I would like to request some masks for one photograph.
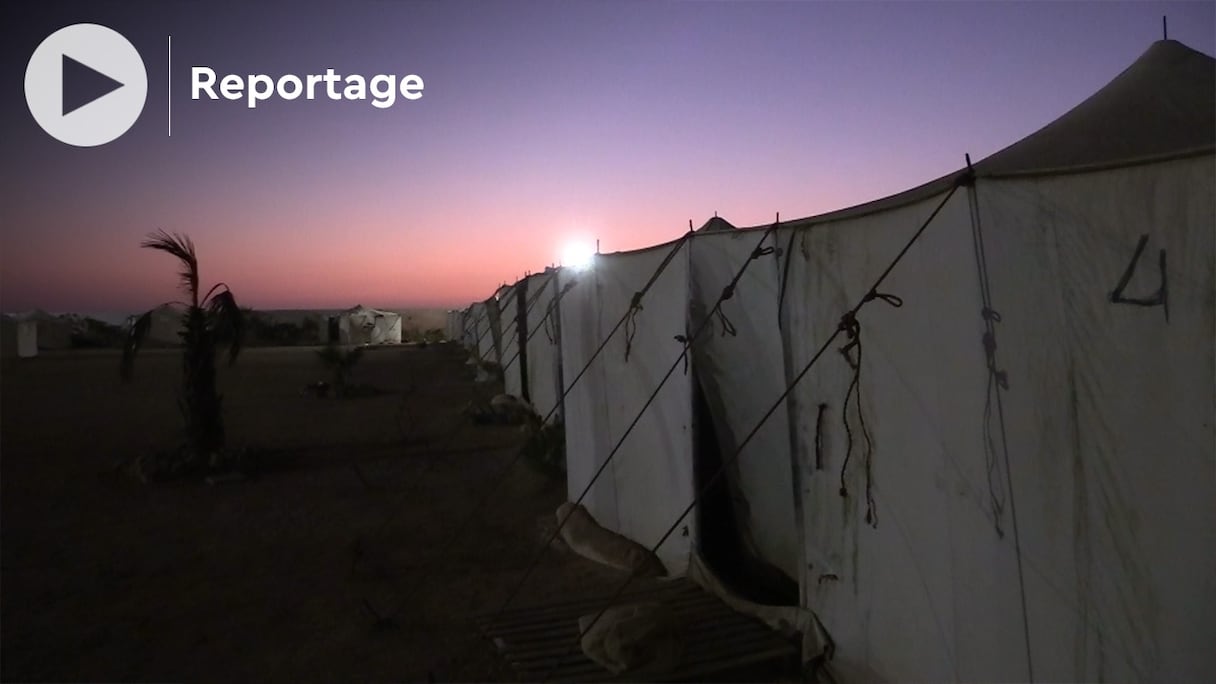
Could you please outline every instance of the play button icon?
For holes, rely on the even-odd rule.
[[[131,127],[142,112],[147,92],[147,78],[143,61],[133,45],[116,31],[97,24],[74,24],[52,33],[36,49],[27,66],[25,84],[27,103],[35,120],[49,134],[62,142],[81,147],[91,147],[107,143],[119,137]]]
[[[62,58],[62,115],[64,116],[124,85],[122,83],[64,54]]]

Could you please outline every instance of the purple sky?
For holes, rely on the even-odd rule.
[[[1216,52],[1216,3],[1070,3],[578,2],[370,2],[248,9],[236,3],[127,3],[4,7],[3,202],[0,217],[0,310],[127,311],[176,298],[173,261],[136,246],[145,233],[160,228],[191,234],[199,248],[204,281],[226,280],[243,304],[263,308],[370,306],[460,306],[557,259],[561,245],[572,238],[599,239],[607,252],[669,240],[716,212],[739,226],[811,215],[895,193],[960,167],[964,152],[979,160],[1041,127],[1101,87],[1161,36],[1161,15],[1168,15],[1170,36],[1206,53]],[[134,129],[110,144],[84,150],[63,145],[41,132],[29,114],[22,91],[25,66],[36,44],[55,29],[78,22],[103,23],[125,34],[142,53],[150,78],[147,104]],[[238,101],[190,101],[189,69],[204,64],[221,73],[296,73],[420,74],[426,83],[423,99],[380,110],[368,102],[270,101],[251,111]],[[165,42],[173,34],[173,137],[166,137]]]

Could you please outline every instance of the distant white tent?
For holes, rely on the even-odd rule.
[[[158,307],[152,311],[151,325],[145,339],[145,343],[156,346],[176,346],[182,343],[181,333],[183,329],[185,306],[173,304],[166,304]]]
[[[560,300],[560,360],[565,409],[569,497],[574,500],[607,462],[584,503],[601,524],[649,546],[655,543],[704,487],[707,458],[726,466],[735,524],[747,552],[798,581],[801,605],[814,610],[835,642],[834,667],[844,679],[1199,681],[1216,668],[1208,642],[1216,629],[1216,483],[1212,476],[1216,388],[1216,61],[1173,41],[1160,41],[1103,89],[1043,129],[974,166],[870,204],[770,227],[734,229],[713,221],[677,243],[600,256]],[[698,510],[657,552],[677,574],[712,535],[725,533]],[[700,330],[687,357],[682,341]]]
[[[444,339],[451,341],[459,341],[462,333],[462,312],[455,310],[446,310],[446,320],[444,330]]]
[[[402,342],[402,316],[394,312],[374,309],[358,305],[341,313],[338,318],[339,340],[340,344],[355,345],[397,344]]]
[[[0,353],[6,358],[13,357],[28,358],[37,356],[38,350],[37,338],[38,328],[36,321],[25,319],[19,319],[5,315],[0,317]]]

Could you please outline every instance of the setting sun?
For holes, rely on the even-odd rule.
[[[591,267],[595,253],[595,247],[591,244],[585,241],[568,241],[561,249],[559,260],[560,265],[578,270],[582,270]]]

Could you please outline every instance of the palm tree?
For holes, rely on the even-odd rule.
[[[215,357],[218,346],[227,345],[229,364],[234,363],[240,351],[244,330],[244,316],[228,286],[223,283],[216,284],[200,298],[199,267],[194,245],[190,238],[161,230],[148,236],[139,246],[164,252],[176,257],[183,265],[180,274],[181,286],[189,297],[189,302],[172,302],[185,307],[180,335],[183,341],[182,390],[179,406],[186,424],[186,448],[183,462],[177,465],[188,467],[214,464],[225,448],[225,433],[222,418],[222,398],[217,391]],[[151,328],[154,309],[141,315],[131,326],[124,345],[119,374],[125,383],[131,378],[136,356]]]

